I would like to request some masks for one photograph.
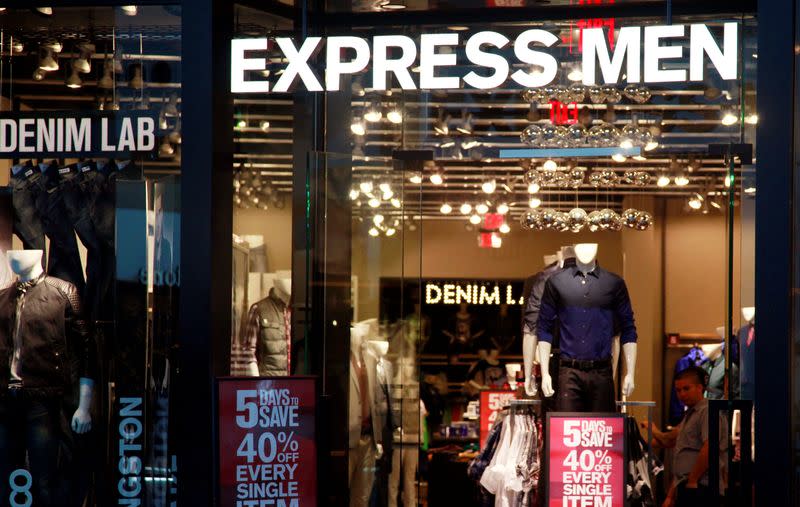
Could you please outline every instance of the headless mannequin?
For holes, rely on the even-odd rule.
[[[537,388],[533,371],[533,367],[534,363],[540,364],[544,361],[549,363],[550,353],[551,345],[547,343],[547,354],[543,356],[541,351],[538,347],[538,339],[535,333],[525,331],[523,335],[523,364],[525,379],[525,391],[527,396],[535,396],[537,392]],[[571,245],[562,246],[560,250],[553,255],[544,255],[545,266],[549,266],[553,262],[558,262],[559,268],[563,268],[566,259],[570,259],[575,257],[575,248]],[[545,396],[552,396],[553,392],[551,385],[550,393]],[[546,370],[549,371],[549,364]]]
[[[749,323],[753,322],[755,315],[755,307],[742,307],[741,311],[744,321]]]
[[[276,295],[282,302],[288,306],[290,302],[291,290],[291,272],[285,271],[278,271],[274,280],[274,287]]]
[[[422,427],[420,416],[421,409],[420,405],[419,386],[414,360],[406,358],[399,358],[398,363],[399,367],[394,379],[394,387],[393,406],[395,413],[399,415],[393,422],[400,427],[395,430],[394,439],[395,447],[392,458],[393,463],[389,480],[388,497],[388,507],[396,507],[402,477],[403,507],[414,507],[418,506],[417,488],[415,479],[418,467],[420,434]]]
[[[622,394],[627,397],[631,395],[635,386],[634,382],[637,347],[637,343],[627,343],[623,345],[623,353],[625,358],[626,374],[623,381]],[[595,268],[598,246],[596,243],[583,243],[574,246],[577,268],[584,273],[590,272]],[[542,375],[542,392],[547,397],[553,396],[554,392],[552,385],[552,379],[549,372],[549,361],[541,361],[540,364]],[[538,343],[537,350],[539,358],[550,357],[551,344],[546,342]]]
[[[11,271],[17,276],[19,281],[24,282],[34,280],[43,274],[42,262],[43,250],[11,250],[6,253]],[[71,419],[71,429],[78,434],[84,434],[90,430],[92,423],[90,409],[92,403],[94,383],[92,379],[81,377],[79,381],[79,405]]]

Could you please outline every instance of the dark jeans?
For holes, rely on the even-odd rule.
[[[40,177],[37,168],[19,165],[14,167],[19,170],[17,174],[12,173],[10,183],[12,190],[12,201],[14,216],[13,229],[22,242],[24,249],[45,250],[45,242],[44,229],[36,209],[35,194],[32,179]],[[31,172],[31,179],[26,176],[26,172]],[[43,264],[47,257],[43,256],[42,260]]]
[[[79,293],[83,298],[85,291],[85,281],[77,243],[74,230],[65,209],[63,195],[58,190],[58,168],[54,163],[46,167],[42,177],[36,183],[36,209],[44,227],[45,233],[50,240],[50,248],[47,271],[50,275],[72,283],[77,287]]]
[[[116,182],[117,178],[115,166],[111,162],[104,164],[98,163],[97,167],[90,168],[86,170],[81,166],[79,184],[85,208],[88,212],[88,219],[92,226],[97,242],[99,251],[98,258],[98,275],[92,285],[90,297],[95,301],[88,301],[91,316],[93,320],[111,320],[113,316],[113,287],[116,269],[115,230],[116,206]]]
[[[84,297],[84,304],[87,316],[92,320],[96,320],[103,296],[99,293],[102,283],[104,266],[102,245],[93,225],[89,200],[83,190],[78,173],[74,169],[70,173],[63,175],[59,182],[58,192],[63,196],[63,205],[71,224],[87,251],[86,276],[86,291]]]
[[[686,482],[679,484],[676,497],[675,507],[708,507],[714,505],[710,490],[707,486],[699,486],[696,488],[686,488]]]
[[[55,507],[65,505],[66,500],[61,493],[58,477],[59,443],[61,413],[58,400],[32,398],[22,390],[11,390],[0,398],[0,505],[9,505],[8,499],[11,492],[9,481],[10,474],[16,470],[25,468],[26,450],[28,461],[28,469],[32,478],[32,484],[29,490],[33,498],[33,507]],[[16,501],[25,504],[25,494],[17,493]],[[24,478],[19,477],[16,482],[18,487],[25,484]]]
[[[559,369],[556,402],[556,410],[562,412],[615,412],[615,398],[612,370],[611,365],[597,369],[584,370],[566,366],[562,364]]]

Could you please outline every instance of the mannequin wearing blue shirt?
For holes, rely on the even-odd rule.
[[[594,243],[575,244],[576,266],[565,269],[548,279],[543,296],[537,327],[537,351],[539,357],[549,357],[555,326],[559,328],[561,356],[558,382],[559,392],[556,402],[557,411],[614,412],[616,407],[612,371],[612,355],[613,339],[618,329],[625,359],[626,371],[622,387],[623,394],[628,397],[634,389],[637,335],[628,290],[622,278],[601,268],[596,261],[598,244]],[[543,394],[547,397],[554,395],[548,362],[541,362]]]

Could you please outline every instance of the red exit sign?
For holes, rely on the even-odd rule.
[[[580,19],[570,24],[569,34],[564,39],[564,43],[568,45],[572,54],[576,41],[574,35],[576,31],[578,32],[577,43],[577,49],[580,53],[582,46],[582,38],[584,30],[590,28],[608,28],[608,38],[609,48],[613,51],[614,44],[615,18],[594,18],[590,19]],[[571,4],[576,6],[593,5],[610,5],[615,3],[615,0],[571,0]]]
[[[573,124],[578,122],[578,113],[579,109],[577,103],[573,102],[567,104],[556,100],[551,100],[550,103],[551,107],[550,112],[550,121],[555,125],[564,125]]]

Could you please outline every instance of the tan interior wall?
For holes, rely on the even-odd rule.
[[[663,326],[662,317],[663,297],[662,266],[663,257],[662,252],[664,223],[662,206],[656,203],[653,198],[637,198],[630,206],[651,211],[654,215],[654,227],[646,231],[634,231],[626,230],[622,232],[623,272],[633,306],[638,335],[635,381],[635,389],[630,399],[636,401],[661,401],[662,377],[651,373],[661,370],[663,347]],[[646,417],[646,409],[631,409],[632,413],[642,420]],[[654,415],[655,421],[660,421],[660,407],[657,406]]]
[[[669,333],[694,334],[714,334],[717,327],[722,326],[725,321],[728,267],[726,255],[727,244],[726,219],[720,212],[707,215],[683,213],[684,200],[671,199],[666,202],[665,255],[665,331]],[[753,271],[752,256],[748,267],[741,264],[741,223],[737,207],[734,228],[734,255],[733,292],[734,326],[738,327],[741,295],[741,270]]]
[[[233,219],[233,233],[239,235],[263,235],[266,247],[267,261],[267,268],[269,272],[280,270],[291,270],[292,240],[292,218],[291,208],[288,206],[283,209],[271,209],[267,210],[234,208]]]
[[[599,242],[599,261],[607,270],[622,274],[622,253],[621,233],[615,232],[567,234],[548,231],[537,232],[523,231],[515,224],[509,234],[504,235],[502,249],[483,249],[478,247],[477,233],[466,231],[461,221],[445,220],[431,220],[424,222],[416,232],[407,231],[392,238],[371,238],[366,233],[366,225],[353,232],[353,272],[358,276],[359,290],[359,304],[358,319],[365,319],[378,316],[379,281],[381,277],[402,277],[486,279],[525,278],[539,271],[544,266],[543,255],[555,253],[562,245],[585,242]]]

